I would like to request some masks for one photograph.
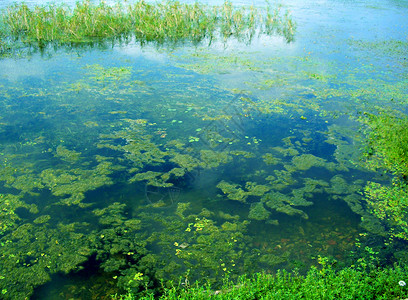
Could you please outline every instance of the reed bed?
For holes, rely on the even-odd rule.
[[[295,25],[288,12],[282,12],[280,7],[274,8],[267,3],[267,8],[243,7],[236,8],[229,1],[219,6],[210,6],[197,3],[193,4],[185,4],[175,1],[170,1],[158,3],[150,3],[140,0],[131,4],[118,3],[112,6],[102,2],[94,4],[89,1],[78,2],[73,8],[63,5],[49,5],[30,7],[23,3],[14,4],[3,11],[0,17],[0,45],[6,41],[17,40],[23,43],[43,47],[51,43],[59,45],[73,43],[93,42],[103,39],[126,39],[134,37],[142,43],[152,41],[160,43],[167,42],[183,42],[188,41],[199,42],[207,38],[210,42],[213,38],[220,37],[226,39],[232,36],[239,39],[245,39],[250,41],[255,34],[262,34],[271,35],[276,34],[284,36],[288,42],[293,40]]]

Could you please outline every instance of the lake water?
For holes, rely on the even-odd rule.
[[[281,269],[305,271],[321,256],[336,259],[340,265],[353,263],[352,250],[356,251],[355,242],[368,234],[381,237],[388,230],[369,211],[360,192],[368,181],[388,182],[389,178],[367,170],[361,160],[364,138],[362,125],[355,120],[362,112],[377,112],[381,107],[406,111],[408,82],[408,1],[327,1],[287,1],[282,8],[289,8],[297,25],[295,40],[289,44],[281,37],[261,37],[247,44],[232,39],[194,46],[158,47],[149,44],[142,47],[136,42],[34,52],[20,58],[0,58],[0,189],[3,212],[1,227],[1,287],[10,298],[19,299],[32,295],[33,299],[94,299],[147,285],[154,288],[162,280],[207,280],[217,286],[227,274],[231,278],[258,271],[272,272]],[[11,2],[1,1],[3,8]]]

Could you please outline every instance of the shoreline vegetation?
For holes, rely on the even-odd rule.
[[[336,272],[325,258],[319,260],[320,267],[311,267],[307,274],[303,276],[296,272],[279,271],[275,274],[255,273],[251,277],[243,276],[235,283],[227,278],[220,290],[211,289],[209,284],[200,285],[196,283],[190,287],[185,279],[176,285],[164,289],[163,295],[158,296],[148,292],[145,296],[140,297],[129,293],[124,296],[116,296],[112,299],[123,300],[150,300],[157,299],[164,300],[187,299],[194,300],[217,299],[311,299],[403,299],[408,295],[406,282],[400,279],[405,278],[407,270],[405,266],[396,265],[392,268],[377,269],[373,268],[367,271],[356,268],[346,268]]]
[[[257,35],[276,35],[283,36],[288,43],[293,41],[296,29],[296,25],[288,11],[279,6],[274,6],[268,3],[265,8],[258,8],[253,6],[235,7],[228,0],[219,6],[211,6],[198,3],[186,4],[175,1],[169,1],[150,3],[140,0],[134,3],[117,3],[111,6],[103,2],[95,4],[85,0],[76,4],[73,8],[63,5],[55,4],[31,7],[23,3],[15,3],[3,11],[0,17],[0,54],[12,51],[15,47],[20,48],[26,46],[36,47],[42,49],[49,45],[56,46],[90,43],[99,43],[107,40],[125,42],[134,39],[142,44],[150,42],[175,44],[190,42],[197,44],[206,40],[210,44],[214,39],[221,38],[225,40],[231,37],[248,43]]]

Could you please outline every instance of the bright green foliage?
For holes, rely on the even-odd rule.
[[[228,1],[222,5],[211,7],[197,3],[191,4],[184,4],[177,1],[170,1],[151,4],[141,0],[133,4],[124,4],[118,3],[111,6],[102,1],[98,4],[94,4],[89,1],[78,2],[73,10],[62,5],[36,6],[32,8],[25,4],[18,4],[8,7],[0,21],[0,28],[4,28],[4,33],[0,35],[0,48],[4,51],[2,36],[6,37],[5,32],[9,32],[13,37],[19,38],[25,43],[36,43],[40,48],[45,46],[49,43],[60,44],[100,41],[97,39],[129,39],[134,37],[142,43],[153,41],[161,43],[168,41],[173,42],[186,41],[199,42],[207,38],[211,41],[215,38],[217,31],[225,39],[231,36],[249,41],[257,33],[264,33],[268,35],[277,34],[284,36],[289,43],[294,38],[295,25],[288,12],[281,13],[280,8],[267,7],[267,14],[263,13],[264,9],[258,9],[252,6],[236,8]]]
[[[264,299],[402,299],[408,296],[407,286],[402,286],[398,283],[406,278],[406,269],[400,266],[384,269],[374,269],[369,272],[362,271],[352,268],[347,268],[337,272],[327,263],[327,259],[321,257],[318,262],[323,266],[322,270],[313,266],[304,277],[295,272],[291,273],[284,271],[279,271],[274,275],[262,273],[257,273],[250,277],[241,277],[237,283],[225,279],[223,287],[218,290],[213,290],[209,284],[205,285],[196,284],[190,287],[182,288],[175,285],[165,290],[161,297],[156,297],[152,294],[137,299],[158,299],[164,300],[179,299]],[[126,300],[136,299],[134,295],[129,294],[120,298]]]

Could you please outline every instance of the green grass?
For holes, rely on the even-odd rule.
[[[129,39],[134,38],[142,43],[153,41],[158,43],[171,42],[183,42],[190,41],[196,43],[206,40],[210,42],[214,38],[219,37],[226,39],[232,36],[241,40],[249,41],[257,34],[264,34],[269,35],[276,34],[284,36],[288,43],[294,39],[295,25],[287,11],[282,11],[281,7],[272,8],[268,3],[267,8],[243,7],[234,7],[229,1],[219,6],[210,6],[197,3],[191,4],[185,4],[175,1],[160,2],[152,4],[141,0],[132,4],[120,3],[110,6],[103,2],[96,4],[86,1],[78,2],[73,9],[63,5],[49,5],[30,7],[23,3],[17,3],[4,10],[0,18],[0,52],[6,49],[5,43],[18,40],[26,44],[44,47],[49,44],[57,45],[100,41],[102,39]]]
[[[146,300],[159,299],[163,300],[182,299],[196,300],[213,299],[333,299],[402,299],[408,297],[408,286],[400,286],[400,281],[408,281],[407,269],[397,265],[392,268],[380,269],[373,269],[368,272],[352,268],[346,268],[337,272],[329,266],[324,266],[321,270],[313,266],[305,276],[300,275],[294,272],[279,271],[275,275],[258,273],[250,277],[242,277],[235,284],[227,279],[219,290],[214,290],[208,285],[198,285],[188,286],[180,284],[165,288],[161,296],[146,292],[144,296],[130,294],[115,298],[125,300],[137,299]]]

